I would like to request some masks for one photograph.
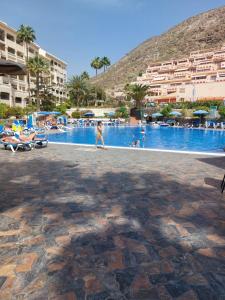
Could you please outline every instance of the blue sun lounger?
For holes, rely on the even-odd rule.
[[[3,145],[5,149],[5,150],[9,149],[13,152],[15,152],[19,150],[20,149],[25,151],[28,150],[32,150],[33,146],[34,145],[30,142],[16,142],[18,141],[12,142],[7,142],[1,141],[1,142]]]

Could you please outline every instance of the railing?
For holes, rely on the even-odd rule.
[[[8,54],[8,59],[10,59],[14,61],[16,61],[16,57],[15,54],[9,53]]]
[[[9,84],[10,80],[9,82],[9,78],[5,77],[3,77],[2,80],[3,84]]]
[[[6,59],[6,52],[4,51],[0,51],[0,58],[2,59]]]
[[[24,59],[20,58],[17,57],[17,62],[22,64],[26,64],[25,63]]]

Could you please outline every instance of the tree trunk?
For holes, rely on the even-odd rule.
[[[27,73],[27,77],[28,91],[28,101],[30,105],[32,104],[31,99],[30,84],[30,73],[28,69]],[[29,57],[28,50],[28,43],[26,43],[26,64],[28,64]]]
[[[10,93],[12,101],[12,107],[15,107],[15,91],[12,85],[12,78],[9,74],[8,78],[9,78],[11,90]]]
[[[97,76],[97,68],[96,70],[96,78]]]
[[[36,95],[37,107],[37,111],[40,111],[40,105],[39,90],[39,71],[36,75]]]
[[[80,100],[78,95],[77,100],[77,108],[78,108],[80,104]]]

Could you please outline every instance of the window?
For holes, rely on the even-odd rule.
[[[3,100],[9,100],[10,94],[9,93],[1,92],[0,93],[0,98]]]
[[[205,80],[206,78],[206,76],[199,76],[197,77],[193,77],[192,80]]]
[[[35,51],[31,48],[29,48],[29,52],[33,54],[34,52]]]
[[[20,85],[19,88],[20,91],[25,91],[25,87]]]
[[[17,51],[17,55],[19,58],[23,58],[23,53],[19,51]]]
[[[22,101],[23,100],[19,97],[16,97],[15,100],[16,103],[21,103]]]
[[[4,44],[0,44],[0,50],[5,51],[5,45]]]
[[[3,76],[3,84],[9,84],[9,78],[5,76]]]
[[[4,30],[0,29],[0,39],[1,41],[5,41],[5,34]]]
[[[23,42],[17,38],[16,41],[16,43],[22,46],[23,44]]]
[[[12,55],[15,55],[15,49],[14,49],[10,47],[8,47],[8,53]]]
[[[19,75],[18,78],[19,76],[19,80],[23,81],[24,79],[24,75]]]
[[[7,33],[7,39],[13,42],[15,41],[14,35],[13,37],[12,35]]]

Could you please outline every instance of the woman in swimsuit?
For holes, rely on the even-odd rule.
[[[102,134],[103,129],[102,124],[101,120],[100,122],[99,120],[97,124],[97,128],[96,143],[96,148],[99,140],[100,140],[102,144],[102,145],[104,149],[104,140]]]

